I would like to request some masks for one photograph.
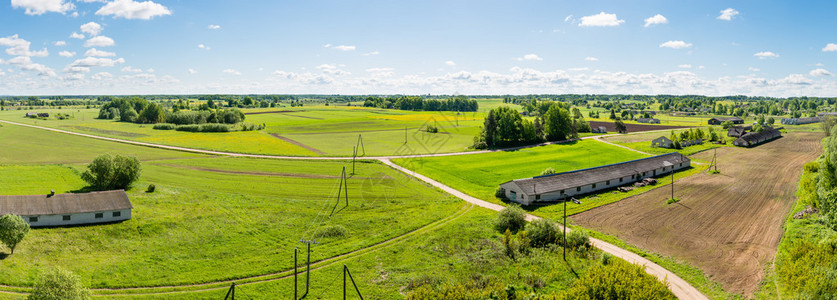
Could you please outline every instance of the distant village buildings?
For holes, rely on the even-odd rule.
[[[743,118],[737,117],[714,117],[716,118],[711,118],[708,120],[708,124],[711,125],[721,125],[723,122],[728,121],[732,122],[734,124],[743,124],[744,122]]]

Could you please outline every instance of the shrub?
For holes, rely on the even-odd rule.
[[[58,268],[46,270],[40,277],[36,283],[32,292],[27,299],[32,300],[51,300],[56,299],[67,300],[90,299],[90,293],[88,289],[83,286],[78,276],[69,271]]]
[[[498,186],[495,190],[495,197],[503,200],[507,200],[506,196],[505,195],[505,189],[502,189],[504,188]]]
[[[589,270],[586,276],[576,281],[567,292],[564,299],[677,299],[667,287],[667,283],[661,283],[653,276],[646,273],[643,267],[631,264],[622,260],[613,259],[609,264],[596,266]]]
[[[567,233],[567,239],[562,243],[562,246],[568,248],[581,251],[582,252],[589,250],[592,246],[589,236],[586,231],[577,229]]]
[[[669,198],[666,203],[669,204],[671,204],[679,202],[681,200],[678,198]]]
[[[343,226],[341,225],[329,225],[331,226],[326,226],[321,229],[317,234],[318,237],[330,238],[331,237],[343,237],[347,235],[349,231]]]
[[[16,246],[26,235],[29,232],[30,228],[29,224],[24,221],[20,216],[9,214],[0,217],[0,241],[10,249],[13,255]]]
[[[541,176],[554,174],[557,172],[552,168],[551,167],[544,169],[540,174]]]
[[[172,130],[176,128],[176,126],[175,124],[165,123],[158,123],[160,124],[155,124],[153,127],[153,129],[160,130]]]
[[[545,219],[538,219],[526,224],[525,230],[529,239],[530,246],[535,247],[541,247],[557,243],[560,237],[560,232],[557,225],[552,221]]]
[[[133,157],[129,157],[117,155],[115,157],[108,154],[104,154],[96,158],[87,166],[87,170],[81,175],[82,179],[95,189],[100,190],[127,189],[134,181],[138,179],[141,171],[140,161]]]
[[[497,217],[494,225],[497,230],[501,232],[505,232],[507,230],[511,230],[512,232],[516,232],[524,228],[526,224],[525,216],[525,212],[520,206],[514,205],[510,205],[498,212]]]
[[[207,123],[209,124],[205,124],[199,125],[200,130],[198,131],[203,132],[228,132],[232,131],[229,125],[223,124],[211,123]]]
[[[150,184],[147,188],[146,192],[148,193],[152,193],[156,190],[156,186],[154,184]]]
[[[138,114],[137,113],[134,109],[129,108],[121,113],[120,117],[120,121],[127,122],[135,122],[137,118]]]

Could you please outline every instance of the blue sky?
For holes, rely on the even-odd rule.
[[[837,19],[831,16],[837,7],[834,1],[560,1],[258,1],[12,0],[0,6],[0,95],[213,93],[452,94],[607,93],[796,96],[837,96],[837,83],[831,71],[837,62]]]

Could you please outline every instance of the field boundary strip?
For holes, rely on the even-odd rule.
[[[609,243],[594,238],[590,238],[593,245],[603,251],[625,260],[631,263],[644,266],[647,273],[656,277],[663,282],[667,281],[669,288],[675,295],[679,299],[709,299],[687,282],[672,272],[653,262],[634,253]],[[387,159],[380,159],[380,161],[389,166],[443,190],[469,203],[496,211],[502,210],[504,206],[488,202],[468,195],[432,179],[400,166]],[[530,214],[526,214],[526,219],[530,221],[541,218]],[[561,229],[563,229],[562,225],[558,224]],[[572,231],[568,227],[567,231]]]

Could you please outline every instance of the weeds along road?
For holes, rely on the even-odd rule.
[[[634,253],[597,239],[591,238],[592,245],[604,251],[631,263],[646,266],[646,272],[656,277],[661,281],[668,281],[669,289],[680,299],[709,299],[680,277],[657,264]],[[502,149],[451,153],[427,154],[396,156],[363,157],[363,159],[375,159],[397,170],[414,177],[472,204],[497,211],[502,210],[504,206],[475,198],[427,177],[392,163],[389,159],[464,155],[521,149],[553,144],[571,142],[576,140],[553,142],[529,146]],[[171,150],[216,155],[225,156],[276,159],[319,160],[343,160],[352,159],[352,157],[302,157],[247,154],[205,150],[133,141],[92,135],[33,125],[23,124],[15,122],[0,120],[3,123],[40,129],[116,142]],[[591,136],[579,139],[592,139],[611,144],[598,139],[605,136]],[[527,220],[531,221],[540,218],[527,213]]]

